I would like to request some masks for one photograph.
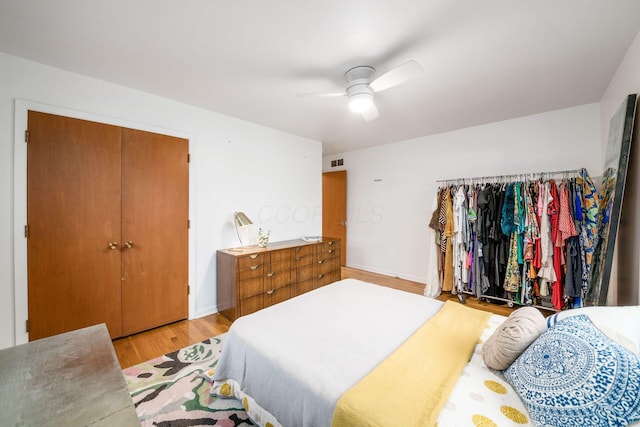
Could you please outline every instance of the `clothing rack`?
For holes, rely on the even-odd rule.
[[[588,173],[584,167],[577,169],[572,169],[553,171],[510,174],[445,179],[435,180],[439,189],[443,189],[450,186],[457,187],[464,185],[468,185],[475,186],[483,184],[510,184],[520,182],[526,183],[539,180],[542,181],[548,181],[553,179],[560,180],[558,179],[568,180],[580,177],[590,180]],[[458,293],[461,300],[464,300],[464,296],[476,296],[480,299],[487,301],[492,300],[507,303],[511,308],[515,305],[521,306],[525,303],[515,298],[511,299],[512,294],[506,290],[504,296],[494,296],[492,292],[481,292],[470,290],[466,288],[462,289],[453,292]],[[554,311],[559,311],[553,306],[557,304],[549,305],[550,298],[545,301],[543,296],[542,302],[538,302],[535,307],[545,310]],[[455,259],[456,255],[453,255],[455,263],[460,261]],[[468,256],[468,252],[464,252],[464,256]],[[584,284],[584,275],[582,282]],[[454,282],[454,289],[456,285]]]
[[[486,176],[470,177],[447,179],[436,180],[436,183],[448,185],[477,184],[491,181],[495,182],[506,183],[518,181],[523,181],[541,179],[547,180],[560,175],[564,178],[570,178],[579,175],[582,169],[573,169],[571,170],[554,171],[514,174],[502,175]]]
[[[482,299],[486,300],[489,299],[497,301],[506,302],[511,309],[515,305],[521,306],[523,305],[513,300],[501,297],[494,296],[490,295],[482,294],[478,297],[481,301]],[[546,310],[554,312],[559,311],[552,307],[548,307],[543,305],[535,305],[534,307],[542,310]],[[477,295],[473,292],[466,290],[458,290],[457,293],[462,294],[468,296],[476,297]]]
[[[489,299],[503,302],[507,303],[510,308],[514,306],[523,306],[515,301],[510,299],[482,294],[479,299],[485,299],[485,300]],[[533,305],[531,306],[541,310],[545,310],[555,312],[559,312],[555,308],[542,305]],[[475,294],[468,292],[469,295],[475,296]]]

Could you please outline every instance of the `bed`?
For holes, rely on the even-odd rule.
[[[468,312],[480,312],[456,303],[444,303],[433,299],[351,279],[345,279],[236,320],[230,329],[218,364],[213,375],[213,393],[219,397],[233,397],[242,401],[252,419],[260,426],[287,426],[388,425],[489,426],[519,426],[536,425],[520,397],[501,372],[488,368],[483,361],[482,344],[506,321],[504,316],[470,313],[477,320],[463,321]],[[412,339],[421,342],[442,332],[434,329],[421,333],[426,325],[432,325],[436,318],[444,325],[474,324],[476,336],[464,339],[474,341],[459,351],[462,364],[450,371],[428,396],[437,395],[429,408],[425,417],[413,415],[415,403],[420,406],[426,398],[413,399],[434,376],[420,371],[443,346],[430,344],[403,352],[414,360],[396,358]],[[640,343],[637,327],[621,332],[630,348]],[[344,403],[346,397],[360,387],[366,396]],[[632,397],[631,420],[636,413],[639,419],[640,398]],[[427,375],[413,392],[410,384],[415,378]],[[452,339],[439,337],[437,342],[457,342],[452,333]],[[448,318],[441,317],[447,308],[453,310]],[[365,415],[374,419],[356,419],[348,417]],[[379,421],[390,413],[392,421]],[[362,402],[371,404],[363,409],[357,406]],[[402,361],[394,365],[388,361],[395,358]],[[632,313],[640,322],[640,310]],[[385,371],[380,371],[381,366],[392,365]],[[631,369],[640,371],[640,362]],[[377,372],[377,378],[366,383]],[[377,410],[379,415],[369,415]]]

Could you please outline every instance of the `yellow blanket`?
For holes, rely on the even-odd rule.
[[[444,405],[464,367],[469,360],[489,317],[490,313],[472,309],[457,303],[448,301],[435,315],[421,326],[411,337],[360,381],[342,395],[335,408],[332,423],[332,427],[373,426],[388,427],[431,426],[435,425],[440,411]]]

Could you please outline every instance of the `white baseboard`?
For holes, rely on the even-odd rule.
[[[394,272],[369,266],[360,265],[354,264],[350,264],[346,267],[357,269],[388,276],[412,281],[420,283],[426,283],[426,277],[420,277],[411,275],[401,274]]]
[[[197,311],[192,315],[194,316],[189,317],[189,320],[191,320],[218,313],[219,311],[216,304],[216,306],[211,306]]]

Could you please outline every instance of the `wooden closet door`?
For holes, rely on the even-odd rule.
[[[102,124],[37,112],[28,111],[29,141],[27,147],[27,218],[29,229],[27,244],[28,268],[28,311],[30,327],[29,339],[33,340],[95,324],[105,322],[112,337],[121,336],[121,305],[120,278],[121,254],[118,247],[110,250],[109,243],[120,242],[121,222],[121,159],[120,128]]]
[[[338,171],[334,172],[326,172],[322,174],[322,235],[340,239],[342,243],[341,260],[341,265],[346,267],[347,225],[347,171]]]
[[[188,140],[129,129],[122,129],[123,156],[122,185],[123,190],[122,207],[122,237],[125,245],[122,254],[123,281],[123,334],[127,335],[161,325],[186,318],[188,314]]]

